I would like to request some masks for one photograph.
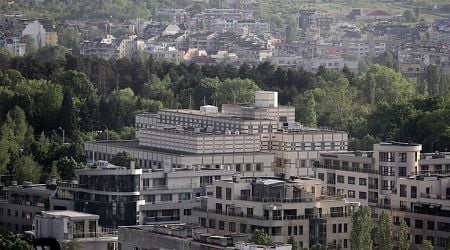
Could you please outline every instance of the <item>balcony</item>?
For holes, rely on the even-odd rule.
[[[74,232],[72,236],[74,238],[91,238],[110,237],[117,237],[118,235],[118,230],[116,229],[99,227],[98,226],[97,231],[89,232]]]
[[[378,170],[368,169],[355,168],[350,166],[351,167],[337,166],[329,165],[325,165],[325,164],[320,162],[316,162],[314,165],[315,168],[319,168],[330,169],[338,170],[352,172],[366,173],[373,174],[379,174],[379,172]]]
[[[157,217],[144,217],[144,223],[148,223],[163,222],[179,221],[180,220],[180,216],[161,216]]]
[[[380,187],[376,184],[369,184],[369,189],[374,189],[378,190],[379,188]]]
[[[142,190],[164,190],[181,189],[187,189],[198,188],[201,186],[194,184],[184,184],[182,185],[172,185],[154,186],[143,186]]]
[[[239,213],[231,212],[230,211],[226,212],[215,210],[207,209],[199,207],[194,207],[193,210],[195,211],[204,212],[208,214],[215,214],[234,217],[247,218],[258,220],[269,221],[283,221],[302,220],[322,218],[333,218],[346,217],[350,217],[353,215],[350,213],[341,212],[335,213],[320,214],[302,215],[296,215],[274,216],[260,216],[256,215],[244,214],[243,212]]]

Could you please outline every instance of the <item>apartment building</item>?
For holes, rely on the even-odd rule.
[[[397,191],[391,195],[391,202],[390,206],[377,208],[375,213],[381,213],[383,210],[390,214],[394,223],[394,236],[398,235],[399,225],[401,220],[405,220],[410,228],[412,243],[419,247],[423,240],[428,240],[433,243],[434,249],[443,250],[449,244],[450,232],[450,176],[446,175],[434,175],[426,174],[424,175],[417,175],[405,178],[399,178],[397,182]]]
[[[401,220],[405,220],[410,227],[413,243],[416,247],[421,244],[423,239],[432,241],[436,249],[444,249],[447,239],[450,235],[450,205],[449,200],[450,184],[448,175],[450,171],[450,153],[437,153],[419,154],[422,148],[421,144],[392,142],[375,144],[372,152],[324,153],[320,155],[320,160],[316,162],[315,172],[323,187],[323,192],[346,197],[347,201],[356,202],[373,207],[377,216],[384,210],[390,214],[394,223],[394,236],[398,235],[398,227]]]
[[[50,199],[56,194],[56,181],[49,184],[33,184],[30,182],[24,182],[23,185],[17,185],[17,183],[13,181],[12,185],[1,190],[0,203],[0,226],[17,233],[24,233],[25,231],[32,230],[33,221],[37,215],[43,211],[50,209]]]
[[[324,153],[320,155],[320,161],[317,162],[315,167],[316,177],[321,180],[324,188],[324,192],[331,195],[335,194],[345,196],[351,201],[357,201],[365,205],[390,204],[390,194],[396,190],[396,180],[401,177],[406,177],[418,171],[421,147],[419,144],[392,142],[394,143],[386,143],[374,144],[374,152],[353,152],[331,153]]]
[[[37,215],[34,221],[34,229],[32,232],[34,238],[46,239],[51,238],[56,239],[61,247],[70,242],[77,242],[80,249],[93,250],[104,250],[117,249],[117,230],[103,228],[98,225],[99,215],[90,214],[67,210],[63,211],[44,211],[39,215]]]
[[[289,180],[274,178],[262,178],[233,176],[233,178],[213,182],[213,194],[194,209],[194,216],[198,219],[198,223],[202,226],[208,227],[208,233],[219,235],[227,235],[236,233],[249,234],[256,229],[262,229],[271,236],[275,242],[287,242],[288,238],[292,236],[298,242],[300,247],[309,247],[319,244],[327,246],[340,246],[345,249],[350,247],[349,239],[351,230],[351,216],[357,204],[347,203],[342,198],[322,195],[320,180],[305,177],[297,179]]]

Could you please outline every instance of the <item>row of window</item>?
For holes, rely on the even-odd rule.
[[[160,199],[158,200],[162,202],[175,201],[182,201],[191,200],[191,193],[180,193],[178,194],[160,194],[158,195]],[[145,195],[144,198],[146,202],[156,202],[156,195],[152,194],[150,195]],[[177,200],[175,199],[174,201],[174,196],[178,198]]]
[[[33,213],[31,212],[26,211],[22,211],[21,216],[22,219],[31,220],[33,219]],[[4,208],[0,208],[0,216],[4,216],[6,210],[6,216],[11,217],[13,216],[12,214],[12,210],[11,209],[7,209],[5,210]],[[18,210],[14,210],[14,216],[15,217],[19,217],[20,214]]]

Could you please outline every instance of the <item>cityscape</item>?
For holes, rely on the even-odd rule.
[[[96,0],[3,0],[0,7],[0,250],[49,250],[221,250],[342,250],[450,250],[450,1],[441,0]]]

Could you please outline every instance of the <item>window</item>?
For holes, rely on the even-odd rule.
[[[355,184],[355,177],[350,177],[349,175],[348,180],[348,184]]]
[[[262,164],[261,163],[257,163],[255,166],[255,171],[257,171],[261,172],[262,170]]]
[[[348,231],[347,227],[347,223],[344,223],[344,233],[347,233],[347,229]]]
[[[367,186],[367,179],[365,178],[359,178],[359,185],[363,186]]]
[[[289,236],[292,235],[292,226],[288,226],[288,234]]]
[[[348,190],[348,197],[351,198],[355,198],[355,191],[351,190]]]
[[[423,236],[421,235],[415,235],[415,244],[422,244],[423,238]]]
[[[406,171],[407,171],[406,167],[399,167],[398,170],[398,176],[402,177],[406,177],[407,175]]]
[[[298,233],[299,235],[303,235],[303,226],[298,226]]]
[[[384,180],[383,183],[382,190],[393,190],[391,189],[395,188],[395,181],[390,181]]]
[[[342,224],[338,224],[338,233],[342,233]]]
[[[236,172],[241,172],[241,164],[236,164],[235,166]]]
[[[247,216],[252,216],[253,214],[253,208],[247,208]]]
[[[379,156],[380,162],[395,162],[395,153],[391,152],[379,152]]]
[[[344,183],[345,181],[345,177],[341,175],[337,175],[337,183]]]
[[[324,180],[324,173],[318,173],[318,179],[322,180],[323,182]]]
[[[386,176],[395,176],[394,167],[388,166],[380,166],[379,170],[381,175]]]
[[[248,172],[252,171],[251,166],[251,164],[246,164],[246,170],[244,170]]]
[[[296,226],[294,226],[294,235],[298,235],[298,230]]]
[[[434,221],[427,221],[427,229],[430,230],[434,230],[435,226]]]
[[[236,226],[234,222],[229,222],[229,231],[232,232],[236,232]]]
[[[398,156],[399,162],[407,162],[407,153],[398,153]]]
[[[145,196],[145,201],[148,202],[152,203],[155,202],[155,195],[145,195],[144,198]]]
[[[222,199],[222,187],[216,187],[216,198],[218,199]]]
[[[423,221],[421,220],[415,220],[415,228],[417,228],[422,229],[423,227]]]
[[[359,192],[359,199],[361,199],[366,200],[367,198],[367,193],[365,192]]]
[[[337,225],[335,224],[333,224],[333,233],[337,233]]]
[[[219,226],[219,230],[224,230],[224,223],[225,225],[224,221],[219,221],[218,228]]]
[[[232,192],[231,188],[226,188],[226,200],[231,200]]]
[[[189,216],[192,215],[192,210],[190,209],[185,209],[184,208],[183,213],[185,216]]]
[[[401,183],[400,188],[400,197],[407,197],[407,187],[406,185],[402,185]]]
[[[216,203],[216,211],[218,212],[222,212],[223,211],[222,204],[220,203]]]
[[[179,196],[179,200],[183,201],[188,200],[192,199],[191,198],[191,193],[180,193]]]
[[[161,194],[161,201],[172,201],[172,194]]]
[[[247,233],[247,225],[245,224],[240,224],[240,233]]]
[[[417,187],[415,186],[411,186],[411,198],[417,198]]]
[[[214,230],[215,226],[215,220],[213,219],[209,219],[209,228],[213,228]]]

